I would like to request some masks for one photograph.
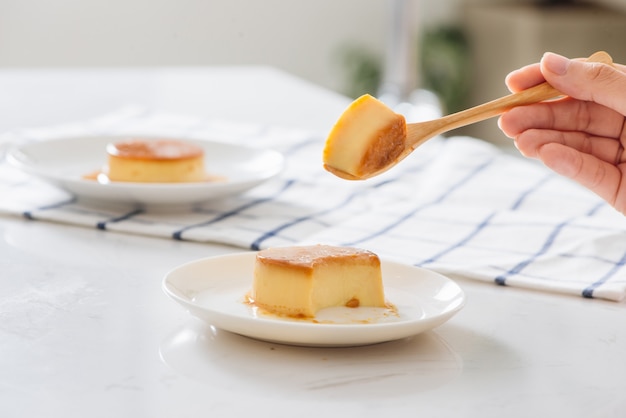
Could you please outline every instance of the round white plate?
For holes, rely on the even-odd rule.
[[[90,136],[58,139],[31,143],[14,148],[7,153],[7,160],[13,165],[44,180],[56,185],[81,198],[90,199],[141,204],[172,205],[182,205],[211,200],[216,198],[239,193],[249,189],[279,174],[284,166],[284,158],[279,152],[204,140],[184,139],[202,147],[205,152],[206,168],[208,175],[222,177],[225,180],[196,183],[134,183],[120,182],[102,183],[82,177],[102,169],[106,162],[107,157],[105,148],[108,143],[130,138],[126,136]]]
[[[251,289],[256,252],[248,252],[202,259],[182,265],[168,273],[162,282],[165,293],[189,310],[191,314],[218,328],[257,339],[287,344],[310,346],[357,346],[401,339],[429,330],[444,323],[463,307],[465,300],[464,292],[455,282],[435,272],[395,262],[381,261],[386,300],[395,306],[394,310],[379,308],[329,308],[321,310],[314,320],[293,319],[263,314],[245,302],[245,296]]]

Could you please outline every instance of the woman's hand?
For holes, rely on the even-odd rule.
[[[624,150],[626,143],[626,67],[617,64],[613,66],[570,59],[551,53],[546,53],[540,63],[531,65],[512,72],[505,78],[510,91],[516,92],[546,81],[569,97],[553,101],[515,108],[500,117],[499,128],[508,136],[514,139],[517,147],[524,156],[538,159],[554,171],[577,182],[593,191],[622,213],[626,215],[626,154]]]

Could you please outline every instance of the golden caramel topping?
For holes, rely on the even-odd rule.
[[[110,155],[122,158],[152,160],[173,160],[193,158],[203,155],[204,151],[201,147],[190,143],[177,140],[167,139],[147,140],[135,139],[117,142],[107,145],[107,151]]]
[[[376,254],[367,250],[349,247],[342,247],[326,245],[313,245],[309,246],[276,247],[260,251],[257,255],[257,260],[271,264],[289,264],[295,266],[306,268],[312,268],[315,264],[326,262],[333,259],[350,257],[348,258],[376,259],[380,263]]]

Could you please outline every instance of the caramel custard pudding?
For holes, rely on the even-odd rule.
[[[342,178],[352,180],[364,178],[386,167],[397,159],[406,149],[405,143],[407,135],[407,126],[404,116],[396,113],[379,100],[370,95],[366,94],[355,100],[343,113],[333,127],[327,138],[323,152],[323,165],[326,170]]]
[[[198,182],[207,180],[204,163],[204,150],[196,144],[170,139],[146,140],[135,139],[107,144],[106,152],[109,158],[105,172],[110,181],[129,182],[168,183],[191,182]]]
[[[277,247],[259,251],[255,258],[253,287],[248,298],[248,302],[271,313],[298,318],[313,318],[319,310],[330,307],[386,307],[382,278],[380,259],[375,253],[357,248],[322,245],[308,246]]]

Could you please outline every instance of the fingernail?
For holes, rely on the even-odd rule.
[[[544,54],[542,60],[542,64],[545,69],[555,74],[560,75],[564,75],[567,71],[571,61],[567,58],[557,54],[548,52]]]

